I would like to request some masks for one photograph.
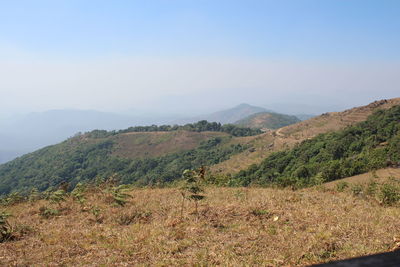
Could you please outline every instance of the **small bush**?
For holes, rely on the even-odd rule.
[[[103,223],[104,219],[104,218],[101,213],[101,209],[97,206],[93,206],[91,210],[90,209],[91,214],[95,217],[94,221],[97,223]]]
[[[4,206],[8,206],[23,202],[25,200],[24,196],[23,196],[18,192],[14,192],[2,197],[1,202],[1,204]]]
[[[120,206],[126,206],[124,205],[128,202],[128,198],[131,198],[132,196],[128,194],[129,189],[130,189],[129,185],[119,185],[108,190],[109,193],[111,193],[112,197],[114,203]]]
[[[393,205],[400,201],[400,190],[396,185],[389,183],[385,183],[380,187],[380,191],[378,195],[379,199],[383,205]]]
[[[37,188],[32,188],[32,189],[28,197],[29,202],[33,203],[34,202],[42,198],[41,194],[40,193]]]
[[[83,184],[79,183],[75,186],[75,187],[71,194],[74,200],[76,201],[82,206],[86,203],[86,199],[84,194],[86,190],[86,188]]]
[[[363,194],[363,189],[362,185],[358,184],[355,184],[351,186],[351,191],[354,196],[359,196]]]
[[[62,189],[59,189],[59,190],[52,192],[49,197],[50,202],[56,204],[61,205],[61,202],[65,201],[66,196],[66,192]]]
[[[184,185],[181,188],[182,201],[181,214],[181,219],[183,215],[184,200],[187,199],[191,201],[194,201],[195,205],[195,214],[198,214],[198,202],[204,199],[206,195],[202,194],[204,192],[203,185],[205,179],[205,168],[201,167],[200,169],[194,170],[187,169],[183,172],[182,177],[184,181]]]
[[[252,215],[259,217],[263,216],[264,217],[270,217],[271,215],[271,214],[268,210],[260,209],[253,209],[251,212]]]
[[[370,196],[375,196],[378,190],[378,183],[374,181],[370,181],[367,186],[366,189],[366,194]]]
[[[52,217],[57,216],[60,214],[60,211],[56,209],[54,209],[44,206],[43,206],[39,208],[39,215],[47,219]]]
[[[341,192],[342,192],[347,188],[349,187],[348,183],[344,181],[342,181],[336,184],[336,191]]]
[[[10,224],[7,219],[11,216],[9,213],[2,211],[0,213],[0,243],[5,242],[14,238],[12,226]]]
[[[141,223],[147,223],[150,221],[152,214],[151,212],[136,210],[135,210],[125,213],[122,214],[117,217],[117,220],[118,224],[123,225],[127,225],[138,222]]]

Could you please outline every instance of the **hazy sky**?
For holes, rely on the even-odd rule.
[[[230,106],[244,102],[266,106],[270,103],[288,102],[321,105],[334,105],[351,106],[367,103],[376,99],[400,97],[400,1],[374,0],[300,0],[286,1],[224,0],[94,1],[82,0],[14,1],[0,0],[0,113],[35,111],[58,108],[72,108],[106,110],[142,109],[203,110]]]

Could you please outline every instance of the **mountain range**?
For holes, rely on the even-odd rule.
[[[31,113],[26,115],[10,118],[6,120],[0,121],[0,164],[10,160],[16,157],[48,145],[56,144],[80,132],[88,132],[96,129],[109,130],[123,129],[128,127],[141,125],[182,124],[191,123],[203,120],[216,122],[224,124],[229,123],[233,123],[255,113],[268,111],[265,108],[242,104],[233,108],[185,119],[177,119],[177,116],[167,115],[130,115],[96,111],[90,110],[51,110],[44,112]]]
[[[332,171],[337,170],[336,164],[340,164],[342,155],[348,158],[343,159],[343,173],[339,175],[329,174],[329,164],[327,177],[343,177],[346,173],[353,175],[368,171],[370,167],[384,167],[387,159],[396,162],[396,147],[399,143],[398,136],[398,121],[400,117],[400,97],[395,99],[376,101],[368,105],[339,112],[326,113],[313,118],[263,133],[259,131],[230,124],[224,125],[214,122],[201,121],[197,123],[180,126],[163,126],[133,127],[120,131],[94,131],[76,135],[59,144],[46,147],[0,166],[0,192],[5,193],[15,190],[27,191],[34,186],[41,190],[54,187],[63,182],[68,182],[72,186],[80,182],[89,182],[97,179],[104,180],[111,176],[117,176],[120,182],[141,185],[167,184],[180,178],[183,170],[207,166],[208,172],[213,178],[213,183],[224,184],[232,182],[245,185],[253,180],[258,182],[262,173],[268,173],[265,166],[277,159],[281,160],[280,167],[270,175],[284,175],[282,179],[291,183],[291,178],[310,177],[306,175],[320,175],[316,168],[321,164],[307,166],[307,171],[296,168],[304,156],[318,154],[323,147],[328,149],[316,160],[333,164]],[[354,162],[355,169],[347,169],[348,162],[355,159],[361,162]],[[284,161],[290,156],[294,163],[293,167]],[[297,155],[293,148],[305,150],[303,154]],[[341,146],[345,139],[348,145]],[[284,172],[286,166],[291,168]],[[346,152],[350,148],[352,152]]]

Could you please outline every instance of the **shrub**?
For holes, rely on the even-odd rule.
[[[11,193],[2,198],[1,201],[2,205],[7,206],[19,203],[24,201],[24,197],[18,192],[15,192]]]
[[[197,215],[198,211],[198,202],[206,197],[202,194],[204,191],[202,184],[204,181],[205,171],[204,167],[202,167],[197,170],[190,170],[188,169],[183,172],[182,177],[184,180],[185,184],[181,187],[182,201],[181,217],[183,216],[183,212],[184,200],[187,199],[195,202],[195,212]]]
[[[378,188],[378,183],[374,181],[370,181],[367,186],[366,190],[366,194],[370,196],[375,196],[377,192]]]
[[[47,219],[52,217],[57,216],[61,213],[60,212],[59,210],[50,208],[50,207],[43,206],[39,208],[39,215]]]
[[[9,213],[2,211],[0,213],[0,243],[3,242],[13,239],[14,235],[13,234],[13,229],[7,219],[11,216]]]
[[[56,204],[61,205],[61,202],[65,201],[66,193],[64,190],[60,189],[51,193],[49,199],[51,203],[55,203]]]
[[[342,181],[336,184],[336,191],[341,192],[342,192],[347,188],[349,187],[348,183],[344,181]]]
[[[123,225],[127,225],[138,222],[142,223],[146,223],[150,221],[152,214],[151,212],[138,210],[135,210],[125,213],[122,214],[117,217],[117,220],[118,224]]]
[[[40,199],[41,199],[41,195],[37,188],[32,188],[30,193],[28,197],[29,202],[31,202],[31,203],[36,201]]]
[[[86,203],[86,199],[84,195],[86,188],[83,184],[79,183],[75,186],[75,187],[71,194],[74,200],[75,200],[82,206]]]
[[[129,201],[126,199],[133,197],[126,193],[130,190],[129,185],[120,185],[115,187],[114,186],[111,190],[111,192],[113,199],[114,203],[120,206],[125,206],[125,204]]]
[[[393,184],[389,183],[385,183],[380,187],[380,191],[378,196],[382,204],[387,205],[392,205],[396,203],[400,200],[400,189]]]
[[[363,189],[362,185],[359,184],[355,184],[351,186],[351,192],[352,192],[354,196],[358,196],[363,194]]]
[[[95,220],[94,221],[98,223],[102,223],[104,219],[105,218],[101,215],[101,211],[99,207],[97,206],[93,206],[91,210],[90,210],[92,214],[95,218]]]

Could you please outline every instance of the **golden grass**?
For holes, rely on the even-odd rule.
[[[342,182],[346,182],[350,184],[366,184],[371,182],[371,181],[379,183],[387,182],[388,180],[392,178],[399,181],[400,183],[400,169],[398,168],[383,168],[385,169],[380,169],[373,172],[370,172],[342,179],[337,180],[327,183],[323,185],[328,189],[335,189],[335,188],[337,184]]]
[[[117,147],[113,153],[114,155],[127,158],[132,158],[155,157],[171,153],[176,153],[196,148],[201,142],[212,138],[219,137],[230,136],[226,133],[216,132],[194,132],[179,130],[181,131],[163,132],[134,132],[122,134],[113,137],[117,144]]]
[[[370,202],[344,193],[324,192],[316,190],[295,191],[253,188],[206,188],[207,198],[200,202],[199,214],[193,214],[193,204],[188,202],[185,206],[184,217],[180,219],[181,195],[177,189],[135,189],[131,190],[132,200],[124,207],[111,206],[107,197],[101,193],[87,193],[87,207],[94,205],[100,207],[103,223],[97,223],[91,213],[83,211],[79,204],[70,199],[62,203],[63,211],[61,215],[50,219],[43,219],[38,213],[40,206],[49,205],[44,199],[33,203],[23,203],[5,208],[14,215],[10,220],[13,225],[28,225],[32,230],[17,240],[0,244],[0,266],[288,266],[305,265],[387,251],[394,246],[394,238],[400,234],[400,209],[395,207],[383,207],[374,202]]]

